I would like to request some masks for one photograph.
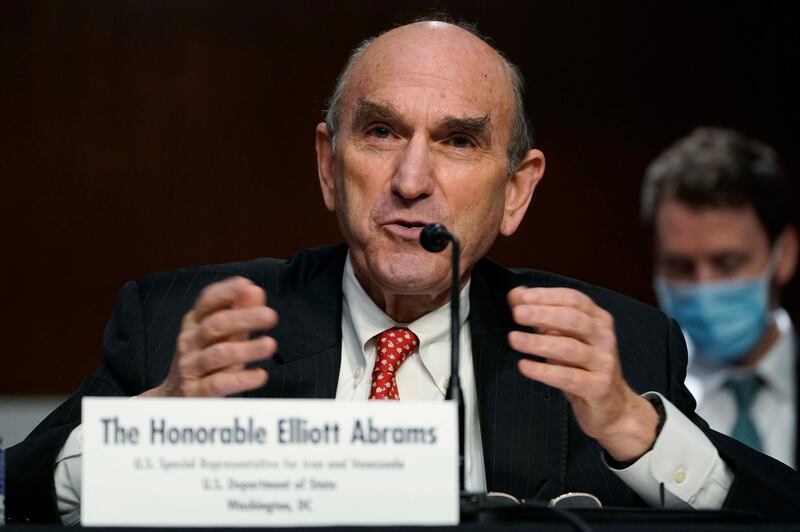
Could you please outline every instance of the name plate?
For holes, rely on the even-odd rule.
[[[457,524],[459,518],[456,412],[453,402],[370,401],[344,402],[325,400],[83,398],[82,525],[87,526],[192,526],[366,525]]]

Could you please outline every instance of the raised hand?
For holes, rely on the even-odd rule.
[[[508,338],[512,348],[522,353],[542,357],[544,362],[526,358],[519,361],[519,371],[525,376],[557,388],[563,391],[582,430],[597,441],[616,461],[628,461],[639,457],[649,449],[655,440],[658,415],[651,404],[632,390],[622,376],[612,316],[581,292],[567,288],[535,288],[517,287],[509,292],[508,299],[515,322],[521,325],[536,327],[536,333],[512,331]]]
[[[277,349],[277,342],[268,335],[248,340],[250,332],[272,328],[277,324],[278,316],[275,311],[265,306],[266,296],[263,290],[247,279],[240,277],[233,277],[207,286],[198,298],[192,310],[184,316],[182,328],[177,340],[176,350],[168,375],[162,384],[142,394],[142,396],[198,396],[221,397],[260,387],[266,383],[268,376],[266,370],[259,368],[246,368],[244,364],[273,357]]]

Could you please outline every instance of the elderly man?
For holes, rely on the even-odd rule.
[[[573,280],[533,271],[510,271],[483,258],[498,234],[511,235],[521,222],[545,167],[543,153],[531,148],[521,98],[521,78],[514,67],[476,35],[455,25],[422,21],[389,31],[357,48],[344,70],[332,97],[328,120],[316,128],[318,172],[325,205],[336,213],[346,245],[303,251],[287,262],[268,259],[159,274],[125,285],[105,334],[106,355],[97,373],[9,455],[9,512],[36,520],[73,519],[78,504],[79,398],[86,395],[316,397],[356,400],[394,398],[442,400],[447,373],[449,264],[445,256],[428,254],[417,242],[423,224],[441,222],[460,238],[463,249],[461,268],[462,346],[466,419],[467,488],[531,495],[542,485],[545,497],[576,490],[592,492],[608,505],[662,504],[755,509],[783,517],[791,515],[799,481],[789,469],[712,431],[693,414],[694,402],[683,386],[686,356],[680,330],[662,314],[614,293]],[[394,375],[375,370],[382,338],[392,334],[405,336],[412,353]]]

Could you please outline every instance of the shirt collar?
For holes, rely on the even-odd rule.
[[[784,309],[778,309],[772,314],[779,332],[779,338],[765,356],[757,364],[755,370],[762,378],[767,385],[786,397],[791,397],[792,391],[792,382],[794,378],[795,346],[796,341],[791,320]]]
[[[388,328],[400,326],[407,327],[417,335],[420,343],[418,353],[423,363],[440,388],[443,381],[449,374],[449,357],[443,364],[441,360],[432,360],[429,349],[446,342],[448,349],[450,344],[450,301],[409,324],[397,323],[380,309],[368,295],[355,277],[350,253],[348,253],[342,281],[344,326],[351,326],[362,352],[342,355],[354,357],[355,366],[366,367],[366,355],[371,347],[370,342],[374,337]],[[461,326],[465,325],[470,310],[469,290],[471,285],[470,279],[459,293]]]
[[[725,386],[727,381],[732,378],[737,378],[755,373],[761,377],[767,387],[773,389],[779,394],[787,398],[792,396],[792,382],[795,372],[793,364],[795,357],[796,341],[792,322],[787,312],[780,308],[773,311],[772,317],[778,329],[779,334],[778,339],[762,358],[751,368],[739,368],[734,366],[718,367],[710,367],[706,365],[697,356],[690,356],[690,373],[704,381],[704,389],[709,393]]]

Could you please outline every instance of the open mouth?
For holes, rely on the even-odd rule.
[[[394,220],[384,225],[385,230],[397,238],[405,240],[418,240],[422,229],[426,224],[425,222],[404,220]]]
[[[393,224],[399,225],[406,228],[420,228],[425,226],[426,224],[419,222],[418,222],[397,221]]]

